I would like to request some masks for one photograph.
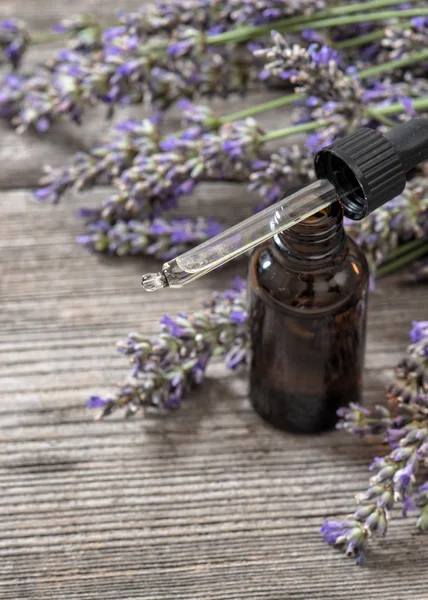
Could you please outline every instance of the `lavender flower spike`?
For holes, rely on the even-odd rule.
[[[188,316],[179,315],[175,318],[165,316],[161,321],[161,333],[154,338],[148,338],[137,333],[131,333],[126,341],[118,343],[119,352],[131,358],[132,369],[130,374],[114,393],[106,398],[94,396],[89,399],[88,407],[101,408],[100,417],[105,416],[120,407],[126,407],[126,415],[133,415],[137,410],[162,412],[179,407],[186,394],[194,387],[203,382],[205,372],[210,360],[216,356],[223,357],[229,367],[234,368],[246,363],[249,345],[248,318],[245,299],[245,281],[239,280],[234,282],[232,288],[223,293],[215,293],[203,304],[202,309]]]
[[[16,19],[7,19],[0,22],[0,64],[3,62],[9,62],[15,70],[18,67],[29,42],[29,36],[26,30],[24,23]]]
[[[327,521],[321,530],[325,542],[344,548],[347,554],[356,557],[358,564],[362,563],[371,533],[385,536],[391,511],[398,502],[402,505],[402,516],[406,517],[409,511],[420,510],[416,525],[422,531],[428,529],[428,480],[415,490],[418,473],[422,470],[426,478],[426,468],[428,464],[428,351],[428,321],[414,322],[409,336],[413,343],[408,350],[408,357],[396,367],[396,381],[388,388],[387,395],[388,408],[377,406],[373,409],[366,409],[352,403],[349,408],[340,410],[339,414],[342,418],[339,428],[360,436],[368,434],[382,434],[392,450],[384,456],[375,458],[369,468],[373,472],[368,488],[356,496],[360,506],[345,522]]]
[[[33,192],[36,198],[42,200],[49,199],[56,204],[70,187],[78,191],[83,191],[100,184],[109,184],[125,170],[131,166],[137,155],[147,156],[159,149],[157,144],[158,130],[150,120],[146,119],[142,121],[127,120],[118,124],[110,135],[105,141],[98,144],[87,153],[79,152],[72,157],[64,167],[53,169],[48,167],[45,169],[46,173],[40,181],[41,187]]]
[[[186,251],[194,245],[202,242],[216,235],[222,231],[223,227],[213,219],[205,219],[200,217],[195,220],[182,217],[177,217],[168,221],[160,218],[144,221],[118,221],[111,225],[106,221],[102,219],[87,224],[87,233],[77,237],[77,242],[84,246],[93,252],[104,253],[111,255],[123,256],[127,255],[150,256],[164,260],[168,260]]]

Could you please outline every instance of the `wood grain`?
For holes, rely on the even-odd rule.
[[[192,311],[206,294],[225,285],[238,272],[245,273],[245,260],[182,290],[160,292],[156,297],[141,293],[140,274],[156,266],[154,261],[136,259],[116,260],[91,256],[73,242],[82,227],[73,214],[79,205],[97,205],[108,190],[79,197],[71,195],[58,207],[36,204],[27,187],[33,185],[42,161],[55,157],[60,162],[75,146],[60,134],[42,141],[16,138],[12,132],[2,139],[0,244],[0,600],[226,600],[376,599],[381,600],[426,600],[426,538],[415,534],[412,520],[392,522],[387,539],[373,544],[367,567],[361,569],[321,543],[318,531],[324,517],[345,515],[354,506],[353,496],[368,483],[367,463],[382,450],[337,432],[311,437],[285,435],[264,425],[248,406],[245,378],[232,375],[219,363],[209,369],[209,381],[202,390],[191,395],[180,410],[166,417],[124,421],[119,413],[96,425],[84,404],[90,393],[106,393],[127,374],[127,363],[114,351],[114,343],[133,329],[149,335],[157,330],[157,320],[166,312]],[[370,300],[365,397],[367,404],[379,401],[393,368],[407,345],[411,319],[426,319],[427,288],[402,286],[399,276],[382,281]],[[205,184],[184,209],[209,214],[214,205],[217,216],[227,223],[250,214],[252,200],[243,188],[230,184]],[[0,19],[17,13],[39,30],[69,12],[69,2],[1,1]],[[83,7],[105,17],[116,3],[100,0],[90,3],[74,2],[73,10]],[[121,5],[134,8],[141,3],[128,0]]]

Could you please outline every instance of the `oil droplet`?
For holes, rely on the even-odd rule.
[[[166,279],[162,272],[154,273],[145,274],[142,278],[141,284],[146,291],[151,292],[155,291],[155,290],[163,288],[168,287],[168,284]]]

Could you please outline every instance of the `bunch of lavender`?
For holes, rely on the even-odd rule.
[[[177,0],[172,6],[161,1],[152,9],[135,14],[122,16],[120,25],[106,29],[100,39],[100,27],[87,16],[67,20],[59,25],[60,30],[74,35],[68,50],[62,50],[55,59],[39,66],[35,73],[15,79],[5,78],[0,97],[0,116],[9,119],[21,130],[31,126],[44,130],[57,118],[68,117],[77,122],[81,120],[85,107],[100,102],[106,103],[111,109],[115,106],[142,102],[146,97],[159,109],[164,110],[181,97],[191,98],[196,94],[228,96],[231,92],[244,92],[257,75],[257,68],[250,51],[256,46],[264,46],[269,29],[277,24],[283,33],[300,33],[312,24],[322,28],[370,22],[380,19],[375,9],[389,4],[393,5],[393,0],[372,0],[368,6],[368,12],[358,15],[351,14],[366,9],[364,4],[335,7],[325,10],[323,0],[309,0],[287,3],[277,0],[264,0],[256,3],[246,0],[207,2],[200,0],[185,2]],[[415,10],[403,8],[381,14],[387,21],[396,17],[415,15]],[[415,52],[407,62],[417,62],[421,53]],[[424,15],[426,9],[421,7],[416,14]]]
[[[142,8],[138,12],[120,15],[120,22],[132,31],[141,34],[152,35],[162,31],[171,32],[181,26],[192,27],[196,29],[210,29],[217,26],[229,27],[236,24],[258,25],[293,16],[302,15],[309,15],[324,9],[326,5],[324,0],[294,0],[286,2],[282,0],[231,0],[212,0],[208,2],[202,2],[198,0],[180,0],[176,2],[158,2],[148,8]]]
[[[384,36],[380,43],[380,47],[376,57],[376,62],[380,63],[392,60],[398,60],[409,56],[414,52],[426,47],[428,43],[428,17],[417,17],[411,20],[411,26],[404,29],[398,24],[393,25],[385,29]],[[413,65],[413,72],[421,76],[426,75],[427,68],[425,61],[421,61]]]
[[[306,48],[296,44],[290,45],[284,37],[275,31],[272,35],[273,43],[272,48],[256,50],[255,55],[265,59],[266,63],[261,76],[265,80],[276,78],[289,81],[293,86],[296,93],[304,95],[307,99],[295,118],[299,123],[318,122],[323,124],[322,131],[308,136],[307,146],[313,151],[332,142],[337,138],[347,134],[363,122],[366,113],[363,100],[363,87],[357,78],[349,76],[338,53],[327,46],[313,44]]]
[[[26,30],[24,23],[16,19],[8,19],[0,22],[0,65],[4,62],[11,64],[15,70],[19,65],[27,47],[29,40],[28,32]]]
[[[272,153],[270,157],[256,159],[252,165],[252,171],[249,177],[250,182],[248,186],[249,191],[257,191],[261,197],[261,203],[256,208],[261,209],[282,199],[287,190],[296,186],[306,184],[315,178],[313,162],[313,154],[305,147],[294,144],[289,147],[285,146]]]
[[[168,260],[177,256],[194,246],[220,233],[224,228],[213,219],[177,217],[169,220],[158,218],[153,220],[137,221],[117,221],[112,225],[108,222],[99,218],[93,222],[89,222],[87,226],[87,233],[77,237],[76,241],[93,252],[119,256],[132,255],[141,255],[152,256],[159,259]]]
[[[90,408],[101,408],[98,418],[108,415],[117,408],[125,406],[127,415],[133,415],[138,409],[163,411],[178,407],[186,393],[195,386],[201,384],[210,359],[217,356],[223,358],[229,368],[235,369],[246,363],[249,345],[248,317],[245,299],[245,280],[236,279],[229,290],[222,293],[214,293],[210,299],[204,303],[201,311],[196,312],[189,316],[179,315],[174,319],[166,315],[161,321],[162,331],[156,338],[148,338],[136,333],[131,333],[126,341],[118,343],[118,351],[129,357],[133,366],[130,374],[113,395],[102,398],[98,396],[92,396],[87,403]]]
[[[242,44],[207,46],[201,40],[206,34],[214,36],[241,19],[260,22],[295,14],[296,9],[307,15],[320,4],[320,0],[309,0],[305,3],[299,2],[289,6],[275,0],[268,0],[253,8],[245,1],[241,6],[226,2],[209,3],[196,1],[167,5],[160,3],[138,14],[122,15],[120,25],[107,29],[101,37],[99,24],[86,15],[74,17],[63,21],[56,27],[56,31],[75,35],[69,45],[71,49],[60,51],[56,58],[40,66],[32,75],[3,80],[0,98],[0,116],[11,120],[21,131],[32,125],[43,132],[56,119],[66,116],[79,123],[86,106],[105,101],[110,106],[142,102],[147,95],[158,108],[165,109],[181,97],[192,97],[195,93],[226,96],[232,92],[246,90],[250,81],[257,77],[250,46]]]
[[[363,102],[371,107],[376,106],[381,108],[385,108],[398,103],[403,106],[404,112],[396,116],[397,120],[407,119],[409,116],[413,117],[418,115],[414,105],[415,100],[423,98],[428,96],[428,81],[424,78],[420,77],[416,77],[410,72],[406,72],[401,81],[393,81],[390,75],[381,80],[370,79],[364,89]]]
[[[49,199],[56,204],[69,188],[73,188],[77,191],[82,191],[92,188],[97,185],[111,184],[115,178],[121,175],[123,171],[131,166],[137,155],[146,155],[153,154],[158,148],[159,131],[155,124],[147,118],[141,121],[128,120],[123,121],[117,125],[107,139],[99,143],[88,152],[78,152],[68,161],[64,167],[54,169],[50,167],[45,168],[45,174],[40,181],[41,187],[34,192],[35,197],[40,200]]]
[[[409,181],[405,189],[401,195],[376,210],[367,218],[359,222],[345,219],[347,231],[363,249],[368,259],[372,274],[375,274],[378,266],[395,257],[400,256],[399,246],[420,254],[428,253],[428,181],[426,177],[418,176]]]
[[[177,207],[178,198],[192,193],[196,184],[204,178],[224,179],[232,173],[235,177],[248,178],[252,165],[262,143],[263,130],[253,118],[247,119],[224,124],[216,131],[201,133],[198,127],[189,128],[179,135],[170,136],[159,142],[160,152],[149,155],[138,155],[129,169],[125,170],[115,183],[118,192],[104,202],[102,213],[103,218],[113,219],[118,218],[144,218],[148,216],[158,216],[162,211]]]
[[[64,19],[54,26],[54,32],[60,35],[66,34],[70,39],[69,46],[72,50],[87,53],[100,49],[102,44],[102,30],[100,25],[91,15],[85,14],[81,14],[68,18]]]
[[[428,481],[427,477],[428,457],[428,322],[414,322],[410,335],[412,343],[408,350],[408,355],[396,368],[396,380],[389,388],[387,394],[387,406],[376,406],[370,410],[355,404],[340,410],[341,422],[338,427],[360,437],[382,435],[391,448],[390,454],[375,459],[369,469],[376,472],[370,480],[368,489],[357,497],[357,501],[364,504],[356,510],[354,514],[342,521],[326,520],[321,530],[327,544],[343,548],[347,556],[354,557],[358,565],[363,563],[370,538],[374,535],[385,536],[392,510],[397,504],[401,504],[403,517],[407,516],[408,511],[420,510],[416,525],[420,531],[428,530]]]

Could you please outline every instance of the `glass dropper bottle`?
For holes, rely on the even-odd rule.
[[[167,287],[176,288],[191,282],[307,218],[337,201],[341,202],[345,216],[354,220],[360,220],[377,208],[401,193],[406,185],[406,173],[428,157],[428,119],[414,118],[404,124],[393,127],[384,135],[370,128],[363,128],[318,152],[314,158],[315,170],[318,180],[218,235],[163,265],[160,272],[147,274],[142,277],[142,286],[147,292]]]

